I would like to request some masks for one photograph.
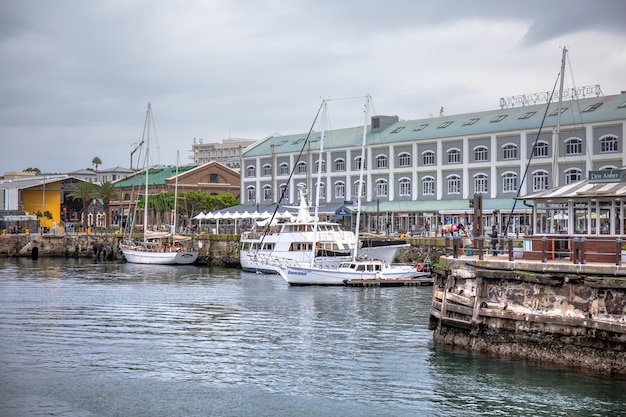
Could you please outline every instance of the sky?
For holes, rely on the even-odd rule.
[[[329,128],[361,125],[365,94],[372,97],[374,115],[397,115],[402,121],[437,116],[442,106],[446,115],[498,109],[501,97],[552,90],[559,74],[563,46],[569,50],[565,76],[566,88],[598,84],[606,96],[626,90],[626,3],[622,0],[483,1],[345,0],[0,0],[0,173],[36,168],[45,173],[64,173],[92,167],[95,156],[103,162],[98,169],[130,166],[130,152],[141,140],[147,105],[150,101],[154,120],[151,161],[160,164],[175,164],[179,152],[181,165],[190,163],[189,155],[194,138],[208,144],[227,138],[262,139],[272,134],[294,134],[309,131],[322,99],[329,99]]]

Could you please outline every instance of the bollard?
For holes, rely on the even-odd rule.
[[[573,242],[573,263],[575,264],[579,264],[580,260],[580,244],[579,239],[578,237],[574,237]]]
[[[546,256],[547,242],[548,240],[546,236],[543,236],[541,240],[541,255],[542,261],[543,263],[547,263],[547,254]]]
[[[581,246],[581,250],[580,257],[582,265],[587,263],[586,258],[586,244],[587,240],[584,236],[583,238],[582,236],[580,246]]]
[[[447,235],[445,238],[445,244],[444,242],[445,250],[445,256],[450,256],[450,239]]]
[[[513,251],[513,238],[509,236],[508,238],[507,236],[508,253],[509,257],[509,261],[513,261],[514,260]]]
[[[453,236],[452,241],[453,248],[452,249],[452,254],[454,259],[457,259],[459,256],[459,247],[458,249],[459,243],[459,236]]]
[[[622,249],[623,239],[622,241],[621,237],[618,237],[616,241],[616,264],[617,266],[621,266],[621,247]]]

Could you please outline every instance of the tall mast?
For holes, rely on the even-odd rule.
[[[355,230],[355,247],[353,253],[353,260],[356,260],[357,256],[359,242],[361,203],[361,198],[363,190],[363,180],[365,164],[365,154],[367,130],[369,113],[370,96],[367,94],[364,110],[364,119],[362,141],[361,157],[359,183],[357,190],[357,210]]]
[[[174,199],[173,216],[171,227],[171,233],[173,237],[176,234],[177,220],[177,208],[178,188],[178,184],[179,162],[179,151],[177,150],[176,162],[175,187]]]
[[[317,250],[316,246],[317,242],[318,222],[320,198],[321,181],[322,163],[323,152],[324,148],[325,126],[327,115],[327,101],[323,98],[322,107],[321,134],[320,137],[320,146],[318,164],[315,202],[313,232],[313,244],[311,260],[311,266],[313,268]]]
[[[553,168],[553,181],[552,188],[559,187],[559,166],[558,162],[559,154],[559,149],[560,127],[562,106],[564,82],[564,75],[566,58],[567,52],[567,48],[563,47],[561,68],[560,73],[560,80],[559,97],[557,113],[557,122],[553,134],[552,143],[553,141],[553,152],[555,164]]]
[[[148,102],[148,106],[146,118],[146,124],[145,129],[146,135],[146,154],[145,162],[146,167],[145,180],[144,212],[144,225],[143,229],[144,235],[144,241],[146,241],[146,233],[148,225],[147,223],[148,219],[148,200],[149,172],[150,164],[149,160],[150,142],[150,133],[151,113],[151,104],[152,103]]]

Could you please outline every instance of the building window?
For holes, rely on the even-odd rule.
[[[409,178],[401,178],[399,181],[399,196],[404,197],[411,196],[411,182]]]
[[[377,180],[376,183],[376,196],[379,197],[387,197],[388,193],[388,184],[386,180]]]
[[[405,128],[403,125],[402,127],[398,127],[391,131],[390,133],[397,133],[401,131]]]
[[[361,163],[362,159],[361,156],[354,158],[354,170],[361,170]]]
[[[559,112],[558,108],[557,108],[548,115],[551,116],[556,116]],[[568,108],[566,107],[564,108],[562,108],[560,114],[561,112],[561,114],[568,110]]]
[[[345,160],[343,159],[336,159],[335,162],[335,171],[340,172],[345,172],[346,169],[345,164]]]
[[[214,173],[213,173],[209,175],[209,182],[213,184],[215,184],[219,182],[219,175]]]
[[[357,196],[358,196],[359,186],[361,183],[361,198],[365,197],[366,195],[366,185],[365,181],[355,181],[354,186],[354,195]]]
[[[503,193],[512,193],[517,192],[517,174],[513,173],[506,173],[502,175],[503,183]]]
[[[508,116],[506,115],[500,115],[496,117],[489,122],[494,123],[495,123],[499,122],[503,120]]]
[[[447,121],[442,123],[436,128],[441,129],[445,128],[449,126],[453,123],[453,122],[454,121]]]
[[[566,140],[566,155],[580,155],[582,152],[582,140],[578,138],[571,138]]]
[[[286,163],[281,163],[280,166],[280,175],[288,175],[289,173],[289,165]]]
[[[484,162],[488,161],[488,148],[484,146],[479,146],[474,149],[474,156],[475,162]]]
[[[536,114],[536,111],[530,111],[525,113],[517,119],[527,119],[531,117],[535,114]]]
[[[613,136],[606,136],[608,137],[601,138],[600,141],[600,149],[601,153],[607,153],[618,152],[618,141],[617,137]]]
[[[565,171],[565,184],[568,184],[579,181],[582,179],[582,172],[581,170],[576,168],[572,168]]]
[[[322,182],[322,183],[319,184],[319,198],[321,199],[325,199],[326,197],[326,184]]]
[[[255,201],[256,199],[256,192],[255,187],[251,186],[247,188],[247,197],[248,201]]]
[[[281,200],[286,196],[288,195],[288,189],[287,184],[281,184],[279,187],[280,193],[280,197],[279,197]]]
[[[412,130],[414,131],[418,131],[422,130],[428,126],[430,124],[422,124],[420,125],[414,129]]]
[[[537,142],[533,150],[534,155],[532,156],[537,157],[547,157],[549,156],[548,149],[548,143],[544,141],[539,141],[541,142]]]
[[[272,168],[270,164],[265,164],[263,167],[263,176],[271,176],[272,172]]]
[[[433,177],[424,177],[422,180],[422,194],[425,195],[435,195],[435,181]]]
[[[343,182],[336,182],[334,187],[334,191],[335,199],[344,199],[345,197],[345,183]]]
[[[484,174],[477,174],[474,178],[474,193],[477,194],[487,194],[488,192],[488,176]]]
[[[296,170],[298,174],[303,174],[307,173],[307,167],[306,162],[305,162],[302,161],[297,164]]]
[[[503,147],[503,159],[508,160],[517,158],[517,146],[513,144],[508,144],[504,146]]]
[[[423,153],[423,164],[426,165],[434,165],[435,163],[435,153],[432,151],[428,151]]]
[[[457,175],[452,175],[447,178],[448,189],[448,194],[460,194],[461,192],[461,178]]]
[[[473,118],[469,120],[462,125],[466,126],[475,124],[479,119],[480,121],[480,118]]]
[[[459,149],[450,149],[448,152],[448,163],[460,163],[461,161],[461,153]]]
[[[319,160],[317,160],[316,163],[316,171],[314,172],[326,172],[326,164],[324,160],[322,160],[321,167],[321,171],[319,171],[320,167]]]
[[[387,156],[383,155],[379,155],[381,156],[376,157],[376,167],[379,168],[388,168],[388,160]]]
[[[256,171],[255,166],[251,165],[247,167],[246,172],[247,177],[255,177],[256,175]]]
[[[411,165],[411,155],[408,153],[402,153],[400,154],[399,155],[399,167],[410,167]]]
[[[271,186],[267,185],[263,187],[264,202],[265,201],[271,201],[272,199],[272,197]]]
[[[546,190],[548,189],[548,173],[544,171],[534,172],[533,175],[532,179],[533,185],[533,191],[536,192]]]

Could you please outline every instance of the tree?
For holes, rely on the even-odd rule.
[[[44,211],[46,212],[37,211],[35,214],[39,221],[40,219],[40,233],[43,233],[43,229],[45,225],[45,220],[47,219],[52,221],[53,217],[52,213],[48,210]]]
[[[111,220],[109,215],[109,211],[110,201],[118,199],[118,191],[111,182],[105,181],[100,185],[96,187],[95,192],[95,198],[101,199],[103,204],[106,217],[106,227],[109,227]]]
[[[81,181],[75,185],[74,190],[67,195],[75,200],[81,199],[83,207],[82,212],[83,216],[82,221],[84,227],[87,227],[87,215],[89,203],[91,199],[96,197],[96,186],[89,182]]]
[[[97,172],[98,168],[98,166],[102,164],[102,163],[101,159],[97,156],[92,159],[92,165],[96,166],[95,167],[95,171]]]

